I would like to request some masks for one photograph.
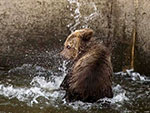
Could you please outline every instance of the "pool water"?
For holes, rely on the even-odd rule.
[[[113,87],[114,97],[111,99],[106,98],[102,99],[95,103],[86,103],[79,101],[73,102],[68,104],[63,97],[66,92],[62,90],[58,90],[60,85],[67,73],[69,65],[69,61],[65,61],[58,57],[54,60],[56,64],[51,69],[47,69],[37,65],[29,64],[23,64],[22,66],[11,69],[9,71],[1,72],[0,75],[0,113],[111,113],[150,113],[150,78],[144,75],[140,75],[140,74],[132,70],[128,70],[125,72],[120,72],[114,73],[113,78]]]

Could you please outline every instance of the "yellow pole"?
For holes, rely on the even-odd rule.
[[[139,1],[138,0],[134,0],[135,14],[135,23],[133,31],[132,43],[131,54],[131,69],[134,69],[134,64],[135,50],[135,45],[137,34],[137,17],[138,13]]]

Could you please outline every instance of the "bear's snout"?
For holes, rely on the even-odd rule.
[[[60,54],[62,56],[64,56],[64,51],[61,51]]]
[[[71,59],[72,57],[70,52],[64,49],[64,51],[63,49],[60,53],[60,55],[67,59]]]

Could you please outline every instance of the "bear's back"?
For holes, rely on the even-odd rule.
[[[112,68],[110,58],[110,54],[106,47],[104,45],[100,44],[99,45],[95,45],[90,48],[83,56],[76,61],[72,69],[72,74],[69,79],[68,97],[69,100],[72,100],[73,97],[76,100],[80,100],[84,101],[93,102],[101,98],[108,97],[112,98],[111,97],[113,96],[111,87],[112,83],[111,85]]]

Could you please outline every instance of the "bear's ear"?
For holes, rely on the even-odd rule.
[[[79,32],[79,38],[80,38],[85,41],[91,40],[89,39],[93,36],[94,32],[92,29],[87,28],[85,29],[78,30]]]

